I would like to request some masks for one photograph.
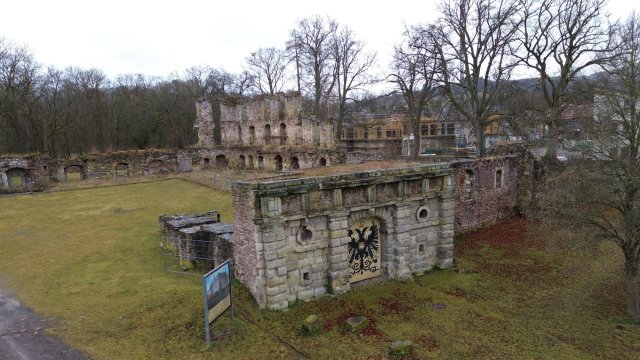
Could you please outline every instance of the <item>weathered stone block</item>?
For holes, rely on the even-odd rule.
[[[445,231],[440,231],[440,239],[453,239],[454,234],[453,230],[449,230]],[[443,242],[441,241],[440,241],[441,243]]]
[[[314,289],[314,296],[316,297],[320,297],[326,294],[326,292],[327,292],[325,287],[319,287]]]
[[[358,317],[353,317],[349,318],[346,320],[344,325],[346,330],[349,332],[356,334],[360,334],[361,333],[367,328],[369,324],[369,319],[364,316],[356,316]]]
[[[305,301],[310,301],[314,296],[314,291],[313,289],[310,289],[306,290],[302,290],[298,292],[298,299],[307,302]]]
[[[286,276],[283,276],[279,277],[267,277],[266,282],[267,287],[272,287],[277,288],[279,285],[286,284],[287,281]]]
[[[350,289],[350,275],[348,269],[337,271],[331,271],[329,275],[330,279],[330,284],[331,288],[330,289],[333,294],[338,295],[348,292]]]
[[[278,258],[276,259],[271,261],[267,264],[267,268],[270,269],[277,269],[286,265],[286,259],[284,258]]]
[[[407,224],[403,225],[398,225],[397,228],[397,233],[400,234],[407,232],[406,233],[410,232],[410,231],[412,227],[410,224]]]
[[[281,293],[280,289],[277,287],[267,287],[266,292],[268,297],[269,296],[273,296],[277,295]]]
[[[301,326],[301,330],[304,335],[312,335],[318,333],[322,329],[321,324],[318,317],[315,315],[310,315],[304,320]]]
[[[346,219],[344,220],[331,220],[328,225],[329,230],[342,230],[346,231],[347,227],[347,221]]]
[[[412,354],[413,350],[413,343],[408,340],[398,340],[391,343],[389,351],[390,355],[394,356],[401,357]]]
[[[340,239],[344,237],[346,233],[346,230],[342,229],[338,230],[331,230],[329,231],[329,235],[330,239]]]
[[[445,269],[451,268],[453,265],[453,259],[451,258],[438,258],[437,263],[438,268]]]

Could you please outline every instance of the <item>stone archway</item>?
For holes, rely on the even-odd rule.
[[[283,169],[283,161],[282,156],[278,155],[276,155],[274,159],[274,167],[275,171],[282,171]]]
[[[129,164],[127,163],[117,163],[115,169],[117,178],[128,178],[129,176]]]
[[[67,166],[64,168],[64,173],[65,177],[64,178],[65,182],[71,182],[80,181],[84,179],[85,179],[85,174],[84,167],[81,165],[76,164],[72,164]]]
[[[254,145],[256,142],[256,136],[255,125],[254,127],[253,125],[249,127],[249,145]]]
[[[299,160],[296,156],[292,156],[290,160],[290,168],[291,170],[295,170],[300,169]]]
[[[271,126],[268,124],[266,124],[264,128],[264,144],[266,145],[270,145],[271,141]]]
[[[350,239],[347,245],[348,257],[348,262],[347,266],[350,276],[350,283],[353,283],[377,277],[389,273],[389,255],[395,241],[395,233],[393,223],[393,217],[390,211],[385,208],[379,208],[377,209],[363,210],[352,212],[347,219],[347,234]]]
[[[228,161],[225,155],[224,154],[220,154],[215,157],[215,166],[220,169],[225,168],[228,166]]]
[[[254,157],[252,155],[248,155],[247,158],[247,169],[251,169],[250,170],[254,169]]]
[[[7,183],[9,189],[13,191],[25,190],[29,187],[31,182],[31,178],[28,170],[23,168],[19,168],[11,168],[6,171]]]

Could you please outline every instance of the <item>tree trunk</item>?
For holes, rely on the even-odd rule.
[[[486,152],[485,145],[485,131],[483,124],[478,124],[475,126],[476,138],[476,151],[477,157],[481,158],[485,156]]]
[[[420,132],[420,116],[418,116],[412,123],[412,130],[414,138],[413,145],[411,149],[411,159],[415,161],[419,159],[420,149],[421,145]],[[411,143],[409,139],[409,143]]]
[[[548,124],[548,134],[546,146],[546,152],[543,158],[545,162],[550,163],[556,162],[557,158],[558,150],[558,129],[562,115],[562,111],[559,104],[554,104],[551,109],[551,116],[550,120]]]
[[[346,103],[341,100],[339,106],[338,117],[337,117],[335,133],[335,138],[337,143],[340,144],[341,136],[343,127],[344,115],[346,112]]]
[[[556,161],[557,157],[558,140],[557,142],[558,131],[557,122],[550,122],[549,124],[548,135],[546,145],[546,152],[543,158],[547,163],[551,163]]]
[[[627,293],[628,297],[627,302],[628,313],[634,323],[640,324],[640,299],[638,291],[638,278],[637,269],[625,269],[627,284]]]

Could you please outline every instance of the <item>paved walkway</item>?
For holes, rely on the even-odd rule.
[[[44,331],[47,327],[47,321],[42,319],[31,310],[21,305],[19,301],[5,290],[0,287],[0,360],[60,360],[64,359],[73,360],[84,360],[89,358],[78,351],[73,349],[55,337],[45,335]]]

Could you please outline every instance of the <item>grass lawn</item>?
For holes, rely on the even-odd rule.
[[[231,196],[176,179],[130,185],[43,194],[0,197],[0,278],[4,287],[14,290],[20,299],[43,316],[57,318],[57,327],[47,330],[98,359],[314,358],[386,358],[391,340],[410,339],[415,345],[414,358],[585,359],[640,359],[640,326],[628,324],[625,315],[625,297],[619,250],[610,245],[567,241],[583,229],[546,229],[518,218],[456,240],[457,270],[435,271],[407,281],[390,281],[358,289],[337,299],[328,297],[309,303],[297,303],[284,313],[258,310],[248,292],[235,284],[235,321],[222,317],[214,325],[213,347],[206,349],[203,339],[201,277],[165,273],[159,245],[158,215],[219,210],[224,222],[231,222]],[[362,335],[346,334],[341,326],[344,319],[356,315],[366,315],[372,322]],[[323,333],[305,338],[298,332],[300,322],[310,314],[317,314],[323,323]]]

